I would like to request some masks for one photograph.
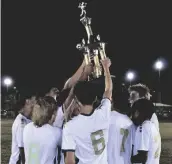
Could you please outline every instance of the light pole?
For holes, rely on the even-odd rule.
[[[10,78],[8,77],[4,79],[4,85],[5,85],[7,89],[7,93],[8,91],[9,86],[11,86],[13,82],[14,81]]]
[[[126,80],[130,82],[130,86],[131,86],[131,82],[135,79],[135,73],[132,71],[130,71],[126,73]]]
[[[158,72],[158,76],[159,88],[158,96],[158,100],[161,104],[162,99],[161,95],[162,97],[161,92],[161,70],[165,69],[164,68],[164,62],[161,60],[157,60],[154,65],[155,70],[159,71]]]

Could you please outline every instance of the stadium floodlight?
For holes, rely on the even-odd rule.
[[[13,81],[12,78],[8,77],[7,76],[4,80],[4,85],[5,85],[7,89],[7,93],[8,92],[8,88],[12,85]]]
[[[131,71],[128,71],[126,74],[126,80],[130,82],[130,86],[131,84],[131,82],[135,79],[136,75],[135,72]]]

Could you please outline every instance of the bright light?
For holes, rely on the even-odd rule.
[[[7,87],[13,84],[11,83],[13,82],[11,78],[6,78],[4,79],[4,83]]]
[[[158,70],[162,70],[164,66],[164,63],[160,60],[158,60],[155,64],[155,68]]]
[[[131,81],[135,78],[135,76],[134,72],[128,72],[127,74],[127,78],[130,82]]]

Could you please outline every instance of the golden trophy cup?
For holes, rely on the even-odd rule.
[[[82,43],[78,44],[77,44],[76,48],[81,51],[82,51],[83,55],[84,55],[85,63],[88,64],[91,62],[92,63],[94,67],[94,71],[93,71],[91,76],[88,77],[88,80],[90,80],[98,78],[102,76],[103,75],[103,71],[100,60],[104,59],[106,58],[105,47],[106,44],[105,43],[100,41],[100,37],[99,35],[95,37],[93,34],[91,26],[91,18],[87,17],[85,7],[86,9],[87,3],[83,2],[79,4],[78,8],[82,9],[81,10],[81,16],[80,14],[81,19],[80,20],[83,25],[85,28],[87,35],[87,40],[86,42],[83,38],[82,41]]]

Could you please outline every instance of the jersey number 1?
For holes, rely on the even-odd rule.
[[[129,131],[130,130],[121,128],[120,130],[120,134],[123,135],[121,148],[121,152],[125,152],[125,143],[129,133]]]
[[[104,137],[103,131],[101,130],[91,133],[91,137],[92,143],[94,150],[94,151],[96,155],[100,155],[103,151],[105,147],[105,141],[103,137]],[[100,150],[99,148],[98,145],[99,146],[101,146]],[[99,139],[96,139],[97,138]]]

